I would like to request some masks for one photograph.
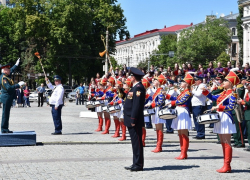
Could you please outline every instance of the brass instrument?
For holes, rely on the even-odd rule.
[[[126,96],[125,91],[124,93],[123,89],[118,88],[118,97],[123,99],[124,100]]]
[[[234,108],[236,115],[237,119],[239,123],[243,123],[242,122],[244,118],[243,109],[242,111],[242,106],[238,104],[236,104],[235,109]],[[237,97],[239,97],[238,88],[236,88],[237,99],[241,99]]]

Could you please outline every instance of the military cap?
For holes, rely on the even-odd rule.
[[[54,80],[62,80],[62,78],[58,75],[56,75],[52,78],[54,78]]]
[[[197,76],[195,76],[194,79],[195,81],[199,80],[203,80],[203,77]]]
[[[3,65],[2,64],[1,69],[7,68],[10,68],[12,66],[9,64],[5,64],[7,65]]]
[[[130,69],[130,76],[144,76],[144,73],[140,70],[136,68],[132,67]]]
[[[216,79],[219,80],[224,80],[225,76],[221,73],[218,73]]]
[[[168,83],[170,84],[174,84],[176,82],[172,81],[174,80],[168,79]]]

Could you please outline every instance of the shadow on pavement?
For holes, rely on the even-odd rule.
[[[182,150],[179,149],[177,150],[162,150],[162,152],[180,152]],[[188,152],[195,152],[200,150],[197,150],[189,149]]]
[[[188,159],[223,159],[223,156],[212,156],[208,157],[210,156],[202,157],[190,157],[189,155]]]
[[[94,134],[92,133],[87,132],[84,132],[80,133],[64,133],[61,135],[76,135],[89,134]]]
[[[232,173],[250,173],[250,168],[249,170],[245,169],[247,170],[234,170],[233,168]]]
[[[142,170],[147,171],[162,170],[182,170],[186,169],[197,168],[201,166],[183,166],[179,165],[177,166],[165,166],[159,167],[145,168]]]
[[[162,145],[162,147],[176,147],[180,145]],[[148,145],[146,144],[146,147],[156,147],[156,143],[155,144],[150,144],[150,145]],[[147,142],[146,142],[147,143]]]

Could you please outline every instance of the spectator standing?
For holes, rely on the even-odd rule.
[[[78,105],[78,99],[79,101],[80,106],[81,104],[84,105],[84,95],[83,97],[84,93],[84,87],[82,83],[81,82],[79,87],[78,88],[79,95],[78,93],[79,98],[76,99],[76,105]]]
[[[98,73],[96,74],[95,83],[97,84],[101,81],[100,76],[100,74]]]
[[[126,76],[126,73],[128,73],[128,68],[127,70],[126,64],[124,64],[122,69],[123,73],[123,76]]]
[[[221,62],[218,62],[217,64],[217,68],[214,69],[221,73],[223,73],[224,69],[221,65]]]
[[[29,99],[30,91],[28,87],[29,86],[26,86],[24,92],[23,90],[24,94],[25,107],[31,107],[30,104]]]
[[[247,70],[249,73],[250,70],[249,63],[246,63],[244,69],[244,74],[246,74]]]
[[[23,99],[24,95],[22,87],[21,87],[16,90],[17,100],[17,105],[15,106],[19,107],[19,105],[23,105]]]
[[[207,69],[207,73],[210,73],[211,76],[215,75],[214,74],[214,70],[213,63],[211,60],[209,63],[209,65]]]
[[[188,72],[195,72],[196,71],[193,67],[191,63],[188,63],[187,67],[188,65]]]
[[[42,82],[41,86],[40,86],[36,89],[38,93],[38,107],[40,107],[40,103],[42,108],[43,104],[43,99],[45,91],[45,88],[43,83]]]

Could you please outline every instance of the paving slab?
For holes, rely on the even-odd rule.
[[[110,130],[110,134],[103,135],[99,132],[94,131],[97,127],[98,123],[98,119],[93,116],[96,114],[88,112],[85,106],[68,103],[63,108],[62,112],[63,130],[63,135],[52,136],[51,133],[54,129],[50,106],[38,107],[36,103],[31,103],[32,108],[12,108],[10,118],[10,130],[19,131],[35,131],[37,135],[37,146],[0,147],[0,179],[102,179],[175,179],[191,179],[249,179],[250,169],[250,154],[242,149],[233,149],[232,173],[222,174],[217,173],[216,170],[222,167],[223,161],[221,145],[216,144],[216,134],[210,133],[211,129],[206,128],[206,139],[201,141],[192,139],[195,135],[195,131],[190,131],[190,144],[187,160],[177,160],[173,159],[180,154],[177,132],[173,134],[164,134],[163,152],[159,153],[152,153],[151,150],[155,148],[156,140],[156,134],[154,129],[147,129],[147,135],[146,146],[144,150],[145,163],[143,172],[131,172],[124,169],[124,166],[129,166],[132,162],[132,149],[129,137],[126,141],[121,142],[116,138],[111,137],[114,132],[114,125],[113,121]],[[86,117],[80,119],[79,112],[86,112]]]

